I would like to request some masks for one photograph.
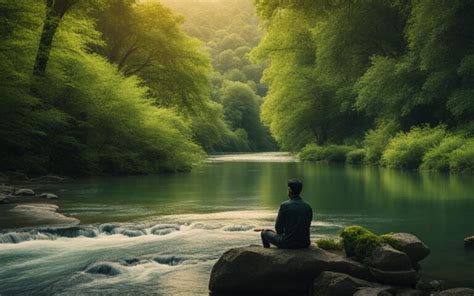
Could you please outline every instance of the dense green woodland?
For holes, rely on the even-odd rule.
[[[188,170],[205,156],[205,152],[220,151],[250,151],[276,149],[276,145],[259,119],[262,86],[258,84],[261,73],[254,70],[247,58],[240,66],[248,70],[248,80],[223,79],[217,87],[213,82],[219,70],[214,70],[209,52],[202,42],[186,33],[183,29],[185,18],[157,1],[111,0],[78,0],[16,1],[0,0],[1,39],[0,44],[1,85],[0,110],[0,171],[22,171],[32,175],[52,172],[71,175],[141,173]],[[233,18],[254,17],[250,31],[257,32],[255,9],[250,1],[242,8],[247,12]],[[230,35],[227,45],[221,45],[233,50],[234,31],[225,31],[218,36]],[[250,48],[235,48],[243,58]],[[255,35],[249,41],[254,47],[260,37]],[[218,6],[211,8],[218,12]],[[223,72],[222,76],[231,75]]]
[[[474,29],[474,2],[467,0],[444,1],[440,0],[366,0],[354,1],[316,0],[256,0],[257,9],[266,33],[258,47],[251,54],[254,61],[266,61],[271,66],[264,72],[264,81],[268,83],[269,90],[262,107],[262,118],[284,150],[301,151],[301,159],[380,164],[392,168],[423,168],[437,170],[466,171],[474,172]]]
[[[275,150],[279,146],[284,150],[298,152],[303,160],[377,164],[393,168],[424,169],[474,173],[474,2],[467,0],[444,1],[440,0],[219,0],[30,0],[18,1],[0,0],[0,171],[20,171],[30,174],[60,173],[69,175],[146,173],[189,170],[210,152]]]

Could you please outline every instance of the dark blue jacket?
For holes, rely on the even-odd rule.
[[[311,206],[307,203],[299,196],[293,196],[287,201],[283,202],[280,206],[275,226],[276,233],[280,235],[282,239],[281,243],[283,248],[307,248],[310,244],[310,227],[313,214]]]

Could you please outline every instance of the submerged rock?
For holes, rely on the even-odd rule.
[[[411,270],[412,268],[411,262],[409,257],[403,252],[396,250],[389,245],[383,245],[376,248],[372,253],[368,261],[369,265],[376,268],[381,270],[390,271]]]
[[[269,293],[276,294],[284,292],[286,294],[308,292],[312,284],[313,280],[325,271],[341,272],[361,279],[370,280],[374,278],[365,266],[359,263],[335,254],[326,251],[314,246],[306,249],[288,250],[273,248],[266,249],[259,246],[249,246],[232,249],[224,253],[213,267],[208,288],[214,293]]]
[[[40,198],[51,199],[58,199],[58,196],[56,194],[50,193],[43,193],[39,195]]]
[[[450,289],[438,292],[433,294],[435,296],[474,296],[474,289],[468,288],[452,288],[454,289]]]
[[[119,225],[110,223],[104,223],[106,224],[101,224],[99,227],[99,231],[103,233],[110,234],[115,234],[113,233],[116,228],[119,228]]]
[[[164,224],[160,225],[157,225],[151,228],[150,233],[154,234],[155,235],[165,235],[170,233],[176,231],[180,230],[180,225],[174,224]]]
[[[34,196],[35,194],[35,192],[31,189],[24,188],[22,189],[18,189],[15,191],[15,195],[18,196]]]
[[[13,194],[15,190],[14,187],[10,186],[2,185],[0,185],[0,193],[2,193],[6,195],[8,195]]]
[[[91,274],[100,274],[110,276],[114,276],[122,273],[122,271],[117,267],[113,264],[108,262],[97,262],[99,263],[95,263],[87,268],[84,272]]]
[[[430,250],[419,238],[412,234],[408,233],[396,233],[390,236],[394,241],[392,245],[394,248],[408,255],[411,260],[413,265],[427,257],[430,254]]]
[[[358,291],[359,288],[364,287],[379,287],[380,285],[356,278],[343,273],[325,271],[320,274],[313,282],[312,291],[310,295],[326,296],[351,295]]]
[[[0,204],[6,204],[11,203],[11,202],[10,198],[4,195],[1,195],[0,193]]]
[[[125,229],[121,231],[120,234],[130,237],[136,237],[140,236],[145,235],[145,232],[143,230],[139,229]]]
[[[470,236],[472,237],[468,237],[464,239],[464,244],[465,248],[470,249],[474,249],[474,236]]]

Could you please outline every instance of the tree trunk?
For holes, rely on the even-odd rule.
[[[61,20],[66,12],[78,1],[76,0],[46,0],[46,14],[40,41],[37,52],[34,66],[33,71],[34,76],[43,76],[46,70],[47,65],[52,45],[53,39]]]

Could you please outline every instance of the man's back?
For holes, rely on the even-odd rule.
[[[276,232],[282,236],[282,248],[304,248],[310,246],[310,227],[312,219],[312,207],[304,201],[300,196],[293,196],[287,201],[281,204],[275,226]]]

